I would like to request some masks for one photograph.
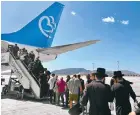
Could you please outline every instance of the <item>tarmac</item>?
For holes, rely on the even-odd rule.
[[[12,95],[11,97],[11,94],[9,98],[9,96],[6,96],[2,97],[1,102],[1,115],[69,115],[68,110],[69,109],[63,109],[62,107],[50,104],[48,100],[37,100],[30,98],[25,98],[22,100],[18,100],[14,98],[17,96]],[[130,81],[134,82],[134,85],[132,85],[133,88],[136,93],[139,97],[137,97],[137,98],[140,103],[140,83],[139,85],[140,81],[140,78],[135,78],[136,77],[132,78],[125,78],[128,79]],[[131,98],[131,102],[132,108],[134,111],[134,103]],[[111,112],[113,114],[111,115],[115,115],[115,110]],[[110,79],[106,80],[109,81],[110,81]]]
[[[9,97],[1,99],[1,115],[69,115],[68,112],[68,108],[67,110],[62,108],[62,107],[54,105],[47,103],[50,101],[44,100],[30,100],[32,99],[17,100],[13,98],[7,98]]]
[[[11,94],[9,98],[9,96],[6,96],[2,97],[1,102],[1,115],[69,115],[68,110],[70,109],[64,109],[63,107],[54,105],[53,104],[49,104],[49,102],[46,98],[46,100],[38,100],[31,98],[27,98],[26,96],[23,100],[19,100],[15,98],[17,96],[12,95],[11,97]],[[131,98],[131,102],[132,108],[134,111],[134,103]],[[114,110],[110,112],[112,113],[110,114],[115,115],[115,110]],[[140,98],[137,98],[139,102],[140,102]],[[87,110],[89,109],[89,105],[87,108],[88,108]],[[81,115],[83,115],[82,113]]]

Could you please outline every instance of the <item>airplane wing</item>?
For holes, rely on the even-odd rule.
[[[40,55],[40,58],[42,62],[47,62],[53,60],[55,60],[57,57],[57,55],[70,51],[83,47],[93,44],[97,43],[97,42],[101,40],[92,40],[90,41],[82,42],[78,43],[70,44],[60,46],[50,47],[51,48],[36,49],[36,52],[37,50],[36,55],[37,55],[37,51]],[[1,65],[1,70],[6,72],[2,72],[2,75],[6,75],[11,73],[11,70],[10,66]],[[6,70],[10,70],[10,71],[6,71]]]
[[[94,44],[99,41],[101,40],[89,40],[91,41],[82,42],[78,43],[70,44],[59,46],[52,47],[48,48],[39,49],[35,50],[39,53],[50,55],[57,55],[70,51],[83,47],[93,44]]]

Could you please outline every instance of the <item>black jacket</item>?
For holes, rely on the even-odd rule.
[[[107,85],[100,81],[92,81],[91,83],[87,85],[84,95],[81,102],[83,106],[87,105],[88,99],[90,103],[89,115],[111,115],[110,108],[109,110],[108,102],[112,101],[111,89],[109,85]]]
[[[127,80],[126,80],[123,78],[124,81],[130,83],[128,84],[133,84],[133,82],[131,82]]]
[[[88,84],[92,82],[92,80],[91,79],[87,79],[86,85],[87,84]]]
[[[80,79],[81,84],[82,88],[83,91],[85,89],[84,80],[82,79]]]
[[[48,86],[47,80],[45,74],[40,74],[40,82],[41,86],[40,89],[41,87],[40,97],[46,96],[48,92],[49,88],[49,84]]]
[[[134,101],[136,100],[136,96],[131,86],[130,87],[130,83],[124,80],[120,80],[120,81],[112,86],[111,91],[112,89],[113,98],[115,98],[116,102],[116,114],[119,115],[128,115],[131,111],[131,105],[129,99],[130,95],[132,97]]]

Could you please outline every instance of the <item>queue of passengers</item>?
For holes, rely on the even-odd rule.
[[[96,73],[95,74],[92,78],[94,79],[86,88],[86,92],[85,92],[83,97],[82,98],[82,105],[86,105],[89,99],[90,103],[90,106],[89,115],[111,115],[110,109],[108,105],[108,102],[113,102],[114,98],[115,99],[116,111],[116,115],[127,115],[132,111],[131,109],[131,105],[129,99],[130,95],[131,96],[135,103],[137,101],[136,99],[136,95],[131,86],[129,82],[123,78],[124,75],[120,72],[122,71],[115,71],[114,74],[112,81],[113,81],[113,84],[111,84],[112,86],[107,85],[104,81],[105,81],[105,77],[108,77],[108,75],[106,75],[105,70],[104,68],[98,68]]]
[[[25,49],[26,48],[20,49],[17,45],[16,43],[15,45],[9,48],[9,49],[16,59],[20,59],[26,67],[30,73],[33,73],[36,78],[39,79],[40,72],[41,74],[43,70],[44,73],[44,68],[39,58],[40,57],[34,58],[36,57],[33,51],[29,52]],[[45,71],[47,71],[46,69]]]
[[[65,81],[62,76],[59,80],[58,77],[58,76],[54,74],[52,74],[51,77],[48,82],[50,87],[49,88],[50,92],[49,90],[50,96],[50,103],[53,104],[60,105],[60,99],[61,97],[62,105],[62,106],[67,108],[69,104],[70,108],[72,108],[72,103],[74,100],[76,104],[78,102],[80,101],[80,97],[82,94],[81,95],[80,91],[84,91],[85,86],[83,78],[82,80],[80,75],[73,75],[73,78],[69,78],[71,77],[68,75],[66,81]],[[64,95],[65,97],[65,103],[64,100]]]
[[[139,115],[140,113],[139,108],[136,112],[131,112],[132,110],[129,98],[131,96],[134,102],[137,102],[136,97],[136,95],[131,86],[133,83],[128,81],[123,78],[124,75],[119,71],[115,71],[113,76],[110,82],[110,85],[105,84],[105,78],[108,77],[104,68],[97,68],[97,69],[96,73],[92,73],[87,75],[87,80],[85,84],[84,81],[81,77],[80,75],[73,75],[72,79],[68,74],[66,81],[65,81],[62,76],[59,80],[57,75],[53,74],[51,74],[46,68],[45,70],[41,63],[38,56],[35,60],[35,56],[33,52],[28,53],[26,49],[19,49],[17,45],[15,45],[13,49],[14,49],[13,53],[15,57],[19,58],[25,63],[28,68],[29,71],[33,73],[36,77],[36,78],[40,80],[41,86],[41,97],[45,97],[48,93],[50,98],[50,103],[53,104],[60,105],[60,98],[61,96],[62,106],[65,107],[69,107],[71,111],[73,107],[73,102],[74,100],[75,104],[80,103],[81,103],[82,106],[86,106],[89,100],[90,106],[89,111],[89,115],[111,115],[111,112],[108,103],[113,101],[115,98],[116,114],[117,115]],[[64,102],[64,95],[66,100]],[[77,115],[76,112],[75,115]],[[22,55],[25,54],[24,56]]]
[[[37,81],[40,85],[41,89],[41,97],[43,97],[47,96],[48,92],[47,90],[49,90],[49,84],[47,83],[50,77],[50,73],[51,75],[50,71],[47,70],[47,68],[44,68],[39,58],[40,57],[34,58],[36,57],[33,51],[32,51],[28,53],[28,52],[25,48],[21,49],[16,45],[18,44],[13,45],[15,46],[9,46],[9,49],[8,49],[14,57],[16,59],[20,59],[21,61],[28,70],[32,76],[34,76]]]
[[[137,102],[136,97],[136,95],[131,86],[132,82],[130,82],[124,79],[123,77],[124,75],[120,72],[122,71],[115,71],[110,85],[105,84],[105,77],[107,77],[106,73],[104,68],[97,68],[97,72],[96,73],[92,73],[87,75],[87,80],[85,84],[84,81],[81,77],[80,75],[73,75],[72,79],[68,74],[66,81],[63,80],[63,78],[62,76],[59,80],[57,75],[56,77],[55,74],[52,75],[48,83],[50,84],[50,103],[53,103],[57,105],[60,105],[60,96],[62,101],[62,106],[66,107],[70,106],[69,107],[71,111],[73,107],[73,101],[76,103],[74,104],[81,103],[82,106],[86,106],[89,100],[90,104],[89,115],[111,115],[111,113],[110,108],[108,104],[110,102],[111,104],[115,98],[116,114],[117,115],[129,115],[127,114],[133,115],[134,112],[130,113],[132,111],[131,106],[129,99],[130,95],[134,101],[135,102]],[[66,99],[64,103],[64,95]],[[77,114],[75,113],[75,115],[79,115]],[[113,80],[113,84],[112,82]],[[80,99],[81,97],[81,101]]]

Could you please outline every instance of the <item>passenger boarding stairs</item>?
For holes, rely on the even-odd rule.
[[[30,90],[31,88],[32,94],[33,92],[35,98],[38,99],[40,99],[40,94],[41,90],[39,81],[37,80],[35,76],[31,73],[30,74],[27,68],[23,62],[19,59],[17,59],[11,54],[13,53],[7,52],[6,53],[2,53],[2,57],[1,64],[5,64],[8,63],[11,67],[13,71],[16,75],[19,81],[25,90],[26,92],[26,90]],[[7,60],[7,62],[4,61]]]

